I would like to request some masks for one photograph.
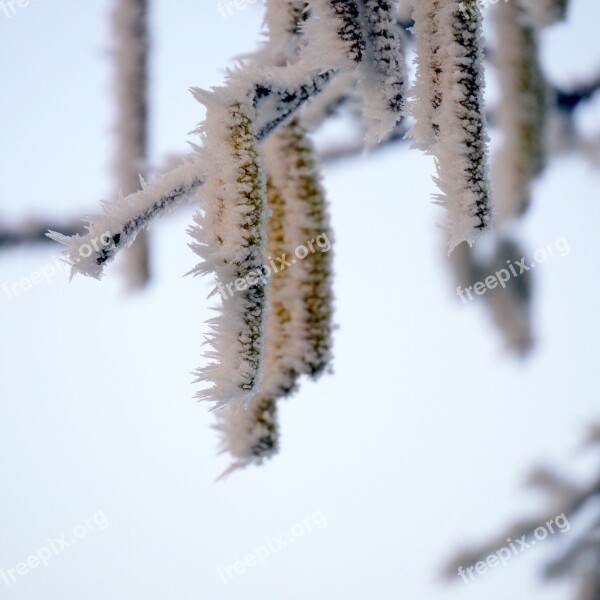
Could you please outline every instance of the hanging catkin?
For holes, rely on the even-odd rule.
[[[213,362],[197,371],[198,380],[213,383],[210,388],[198,392],[197,398],[213,400],[218,408],[229,402],[246,403],[258,390],[263,362],[267,292],[266,282],[261,277],[265,247],[266,209],[266,188],[262,157],[257,144],[253,125],[254,115],[251,98],[243,97],[232,99],[229,91],[222,91],[203,95],[207,106],[207,117],[204,131],[205,151],[213,160],[203,192],[203,208],[195,217],[196,226],[190,230],[196,242],[191,246],[203,260],[194,270],[194,274],[215,273],[221,304],[220,314],[210,322],[213,331],[208,340],[213,349],[206,354]]]

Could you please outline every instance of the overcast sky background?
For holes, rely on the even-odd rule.
[[[215,453],[217,438],[207,406],[192,400],[191,371],[200,364],[211,281],[181,277],[196,263],[185,232],[194,211],[191,207],[155,224],[152,233],[155,276],[147,292],[126,297],[118,265],[111,265],[103,282],[78,277],[70,285],[65,271],[10,300],[1,292],[3,389],[0,407],[0,568],[9,569],[101,510],[109,522],[7,588],[0,579],[0,599],[124,600],[128,599],[303,600],[315,598],[453,600],[518,598],[568,600],[568,587],[539,585],[536,568],[553,548],[552,539],[471,584],[443,585],[437,578],[442,564],[458,548],[490,537],[518,517],[543,511],[542,499],[521,487],[528,470],[539,463],[557,465],[586,479],[599,462],[577,453],[581,437],[599,415],[598,229],[600,173],[576,156],[557,159],[536,188],[535,203],[522,226],[521,237],[530,253],[564,236],[572,250],[535,270],[536,351],[524,364],[507,355],[482,305],[458,302],[446,263],[440,208],[431,204],[433,165],[431,159],[403,146],[325,169],[335,235],[337,331],[335,374],[302,386],[299,394],[281,406],[282,453],[263,468],[251,468],[215,485],[214,479],[229,463]],[[30,216],[60,219],[96,211],[100,200],[111,196],[111,119],[108,0],[89,0],[85,3],[35,0],[9,18],[0,13],[1,130],[0,218],[13,223]],[[185,151],[189,132],[205,114],[186,89],[220,84],[230,59],[255,48],[262,16],[257,4],[223,19],[214,1],[152,2],[152,160],[158,164],[168,153]],[[569,21],[544,36],[544,63],[553,80],[566,83],[586,77],[600,67],[597,27],[600,6],[585,0],[573,0]],[[317,513],[325,522],[226,585],[216,572]],[[56,259],[60,248],[48,246],[0,253],[0,283],[15,282]],[[585,109],[579,125],[600,136],[600,101]]]

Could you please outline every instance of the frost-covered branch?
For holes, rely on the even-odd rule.
[[[91,219],[86,228],[87,234],[71,236],[52,231],[48,234],[50,238],[65,245],[64,259],[72,268],[72,274],[78,273],[97,278],[102,277],[104,266],[114,260],[118,251],[129,246],[134,240],[139,232],[145,228],[155,219],[173,210],[185,201],[195,200],[198,189],[204,181],[203,164],[195,155],[191,161],[157,178],[149,184],[141,183],[142,189],[134,194],[111,201],[102,203],[104,213]],[[102,239],[99,247],[89,255],[81,250]]]
[[[51,231],[50,238],[67,246],[64,259],[72,266],[72,272],[98,278],[102,277],[104,266],[112,261],[120,250],[129,246],[140,231],[146,228],[153,220],[170,212],[185,202],[199,201],[198,191],[205,180],[206,163],[202,155],[196,152],[182,165],[148,183],[142,182],[142,190],[123,198],[103,203],[104,213],[92,219],[86,227],[86,235],[70,236]],[[275,98],[275,109],[269,106],[270,117],[255,134],[258,142],[262,141],[275,129],[291,116],[314,94],[318,94],[329,80],[332,74],[327,72],[318,75],[294,89],[276,87],[272,90],[261,84],[257,95],[265,94],[267,89],[269,98]],[[99,239],[107,240],[89,256],[84,256],[80,249]]]
[[[188,163],[162,177],[158,177],[143,189],[120,200],[104,203],[104,213],[90,222],[87,235],[75,237],[57,235],[53,238],[67,244],[66,258],[71,264],[74,271],[100,278],[105,264],[112,260],[119,250],[130,245],[140,231],[144,230],[153,219],[188,201],[198,201],[198,189],[203,183],[204,161],[198,154],[193,154]],[[319,0],[311,4],[309,13],[302,11],[302,15],[320,13],[319,18],[310,18],[296,29],[307,33],[326,30],[324,34],[346,57],[347,72],[333,77],[335,71],[309,72],[306,55],[292,78],[282,74],[287,70],[280,67],[279,74],[271,80],[263,77],[256,85],[256,97],[260,99],[257,121],[257,134],[259,141],[265,138],[277,127],[284,122],[312,97],[326,88],[332,79],[333,104],[315,105],[314,122],[318,123],[337,104],[344,102],[345,98],[335,86],[339,83],[348,84],[356,74],[350,64],[358,64],[355,59],[362,58],[365,48],[364,39],[355,22],[355,11],[340,7],[339,3]],[[471,171],[462,170],[462,179],[469,179],[469,193],[458,197],[452,204],[473,213],[461,221],[467,230],[471,224],[471,237],[485,224],[489,215],[485,187],[482,178],[482,146],[477,133],[475,145],[469,147],[469,139],[463,140],[469,149],[464,155],[465,159],[474,158]],[[599,88],[599,82],[595,81],[586,88],[556,92],[556,102],[564,110],[571,111]],[[81,255],[80,248],[107,232],[109,243],[85,258]],[[422,17],[416,19],[415,27],[418,55],[427,55],[423,45],[427,40],[427,35],[418,33],[424,24]],[[424,0],[417,4],[415,18],[427,8],[431,17],[438,12],[432,11],[440,0]],[[441,104],[441,97],[433,103],[422,101],[420,110],[427,112]],[[308,57],[320,55],[319,69],[323,69],[326,62],[324,53],[303,50]],[[433,30],[430,23],[429,35],[441,39],[436,25]],[[476,118],[469,126],[476,134],[480,124]],[[432,61],[430,72],[435,73],[440,70],[437,61]],[[337,20],[337,27],[331,28],[331,19]],[[419,67],[430,64],[420,59]],[[445,168],[444,173],[452,172],[452,168]],[[300,82],[299,75],[309,79]],[[418,92],[419,76],[414,90]],[[421,97],[426,98],[428,93],[422,92]],[[395,135],[391,141],[397,141]]]
[[[320,127],[328,118],[332,116],[343,106],[347,103],[352,96],[354,86],[356,86],[358,79],[358,74],[354,71],[347,71],[335,75],[322,93],[317,96],[304,106],[302,110],[302,121],[309,131],[314,131]]]

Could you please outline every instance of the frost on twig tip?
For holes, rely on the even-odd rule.
[[[185,201],[195,200],[197,191],[203,182],[203,165],[196,156],[192,160],[162,176],[158,177],[145,188],[126,197],[122,197],[102,204],[103,214],[89,219],[86,235],[66,236],[56,232],[49,232],[48,237],[68,247],[63,252],[63,260],[71,266],[71,278],[77,273],[99,279],[102,275],[104,267],[114,259],[118,251],[129,246],[140,231],[147,227],[154,219],[171,211]]]
[[[195,394],[199,398],[214,401],[217,409],[231,402],[236,406],[247,403],[258,390],[262,370],[267,300],[267,283],[263,273],[266,219],[266,197],[264,168],[254,129],[255,114],[251,95],[240,93],[238,97],[230,88],[223,88],[207,98],[207,114],[204,131],[205,151],[213,159],[202,191],[203,203],[202,209],[194,218],[196,225],[189,230],[195,241],[191,247],[203,260],[193,271],[194,274],[215,273],[221,304],[219,315],[210,321],[211,333],[209,340],[212,350],[205,354],[213,362],[197,371],[197,381],[207,382],[213,385]]]

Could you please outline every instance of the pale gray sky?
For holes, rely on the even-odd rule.
[[[102,510],[108,522],[7,587],[0,579],[0,599],[122,600],[129,599],[293,600],[324,599],[504,600],[508,598],[568,600],[567,589],[538,587],[535,567],[552,547],[551,540],[469,585],[442,586],[436,578],[441,564],[459,546],[484,540],[509,522],[540,507],[535,495],[519,488],[529,468],[544,461],[589,475],[574,451],[587,425],[600,417],[597,224],[600,220],[599,174],[578,158],[557,159],[536,188],[535,204],[522,226],[522,239],[531,253],[564,236],[572,252],[535,270],[536,352],[523,364],[506,355],[483,307],[459,303],[445,261],[440,209],[430,203],[432,159],[402,146],[325,170],[335,232],[337,319],[335,374],[309,384],[281,408],[282,450],[270,464],[212,483],[228,462],[215,454],[216,440],[207,406],[192,401],[191,371],[200,364],[210,282],[181,276],[196,263],[185,232],[193,210],[184,210],[152,227],[155,279],[141,296],[125,297],[115,264],[102,282],[79,278],[69,284],[65,271],[11,300],[0,294],[4,326],[0,358],[4,366],[0,420],[0,568],[10,569]],[[34,0],[8,19],[0,12],[2,129],[0,195],[1,217],[84,215],[110,194],[111,111],[107,0],[89,0],[84,3]],[[169,152],[185,150],[188,133],[204,115],[186,88],[219,84],[229,59],[255,48],[260,22],[259,5],[250,6],[225,20],[213,1],[153,4],[152,159],[158,161]],[[596,27],[600,9],[586,0],[574,0],[570,23],[546,35],[543,60],[555,80],[581,79],[600,66]],[[216,572],[317,514],[321,524],[226,585]],[[0,254],[0,283],[18,280],[52,262],[60,249],[47,247]],[[600,134],[599,101],[586,110],[582,122]]]

